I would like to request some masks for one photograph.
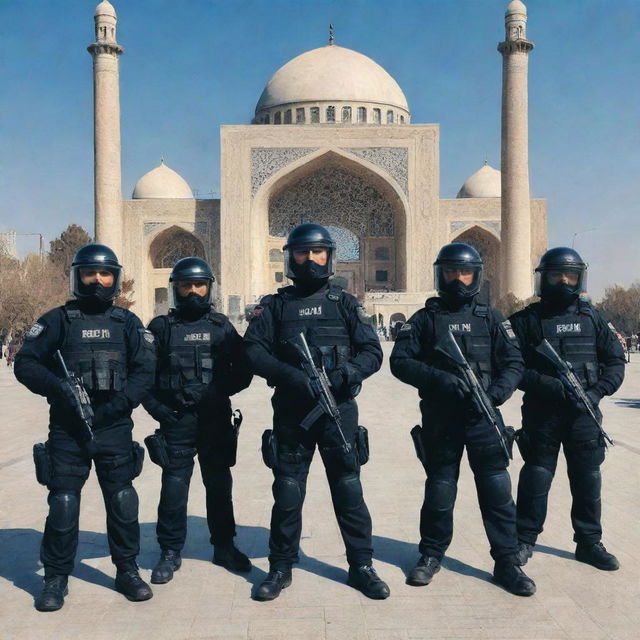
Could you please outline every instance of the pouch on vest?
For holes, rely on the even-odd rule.
[[[133,441],[132,444],[134,467],[134,478],[138,477],[142,470],[144,462],[145,454],[145,450],[137,441]]]
[[[261,450],[263,462],[268,468],[273,469],[275,468],[277,460],[277,441],[272,429],[268,429],[263,432]]]
[[[37,443],[33,445],[33,454],[36,476],[38,483],[45,486],[48,485],[51,479],[51,465],[47,443]]]
[[[423,441],[422,434],[422,427],[419,425],[415,425],[410,431],[410,435],[415,449],[416,455],[419,460],[425,469],[426,470],[427,463],[426,462],[426,454]]]

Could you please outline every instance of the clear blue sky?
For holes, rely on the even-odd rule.
[[[404,90],[415,123],[441,123],[441,196],[454,197],[464,180],[486,160],[499,169],[501,60],[495,45],[504,38],[503,15],[508,0],[181,0],[112,0],[118,14],[118,40],[125,48],[120,67],[121,88],[123,195],[129,198],[137,178],[158,164],[160,155],[200,193],[219,192],[219,124],[247,124],[269,75],[292,57],[326,43],[329,22],[335,25],[336,43],[364,53],[386,68]],[[590,264],[590,290],[596,299],[611,282],[627,285],[640,278],[640,126],[640,2],[636,0],[528,0],[528,36],[537,45],[530,57],[530,168],[532,196],[548,198],[550,245],[571,244],[572,240]],[[86,47],[92,41],[95,0],[0,0],[0,71],[2,79],[0,110],[0,229],[45,233],[47,242],[73,221],[93,232],[92,67]]]

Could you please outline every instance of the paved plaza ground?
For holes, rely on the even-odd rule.
[[[418,518],[425,474],[415,457],[408,432],[418,419],[417,394],[389,374],[387,343],[383,370],[366,383],[359,400],[362,424],[369,428],[372,455],[362,474],[366,498],[373,518],[376,566],[393,593],[387,601],[371,601],[347,586],[344,550],[332,510],[328,488],[319,458],[312,465],[304,514],[301,562],[293,571],[293,583],[275,602],[252,602],[251,591],[266,576],[271,474],[261,461],[259,451],[261,431],[270,424],[269,390],[260,378],[233,400],[244,414],[234,488],[239,547],[249,554],[255,567],[249,575],[236,575],[212,564],[204,508],[204,495],[197,467],[192,481],[188,537],[183,566],[170,584],[155,586],[153,600],[132,604],[113,589],[114,569],[108,555],[102,499],[93,472],[82,494],[80,547],[64,608],[57,613],[37,613],[32,604],[41,583],[38,549],[47,509],[46,490],[34,480],[31,445],[46,438],[47,403],[18,384],[1,359],[0,382],[2,448],[0,452],[0,638],[179,639],[183,638],[338,639],[478,638],[591,639],[640,637],[640,354],[632,354],[625,383],[617,395],[602,402],[607,430],[618,444],[608,454],[603,468],[604,542],[623,565],[618,572],[606,573],[575,561],[569,517],[570,501],[564,463],[560,463],[551,493],[548,521],[527,571],[537,582],[539,592],[531,598],[514,597],[491,582],[492,564],[467,463],[463,464],[455,516],[456,533],[442,569],[430,586],[418,588],[405,585],[405,574],[417,557]],[[154,528],[160,481],[160,469],[148,461],[135,484],[141,500],[141,570],[147,579],[158,554]],[[140,408],[135,414],[135,438],[140,441],[156,427],[154,421]],[[519,425],[519,395],[506,404],[505,415],[511,424]],[[510,469],[515,484],[521,461],[518,453]]]

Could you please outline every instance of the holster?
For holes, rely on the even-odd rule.
[[[51,479],[51,463],[47,443],[37,443],[33,445],[33,454],[36,476],[38,483],[45,486],[48,485]]]
[[[145,450],[137,441],[133,441],[132,444],[133,455],[134,465],[134,478],[138,477],[141,474],[144,462],[145,454]]]
[[[229,434],[228,442],[226,444],[226,451],[227,463],[229,467],[233,467],[236,463],[239,432],[243,419],[241,411],[237,409],[233,411],[231,419],[231,430]]]
[[[502,430],[502,436],[506,447],[509,454],[509,459],[512,460],[513,458],[513,445],[516,438],[516,431],[513,427],[505,425]]]
[[[273,469],[276,467],[277,459],[277,441],[272,429],[268,429],[263,432],[261,450],[263,462],[268,468]]]
[[[355,444],[358,456],[358,459],[361,466],[367,463],[369,459],[369,453],[370,451],[369,446],[368,431],[363,425],[359,425],[356,432],[356,439]]]
[[[147,436],[144,440],[146,446],[151,460],[153,462],[162,468],[167,468],[169,464],[169,456],[167,448],[167,444],[164,436],[158,428],[152,435]]]
[[[417,457],[422,464],[426,471],[427,467],[426,454],[422,437],[422,427],[419,425],[415,425],[410,431],[410,433],[414,446]]]

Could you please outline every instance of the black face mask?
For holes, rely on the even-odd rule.
[[[300,280],[303,284],[325,279],[329,277],[328,269],[328,265],[320,265],[310,259],[301,264],[294,263],[292,266],[292,270],[296,276],[296,280]]]
[[[463,283],[460,279],[456,279],[451,282],[441,285],[441,295],[449,300],[462,304],[471,300],[475,296],[469,293],[470,288],[474,286],[473,284],[469,287]]]
[[[548,283],[543,284],[542,297],[543,301],[553,306],[560,308],[565,308],[575,301],[580,295],[575,291],[575,287],[561,282],[553,285]]]
[[[196,318],[202,315],[210,309],[211,305],[208,299],[208,296],[201,296],[193,292],[184,297],[182,296],[176,296],[177,300],[177,307],[179,312],[186,317]]]

